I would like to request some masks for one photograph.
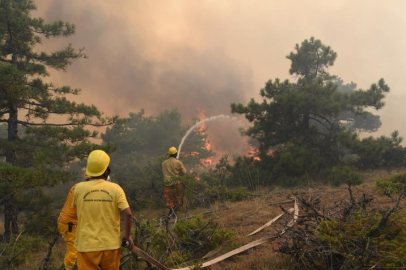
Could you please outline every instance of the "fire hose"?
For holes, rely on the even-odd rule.
[[[294,212],[293,218],[278,235],[271,237],[262,238],[251,242],[245,245],[206,262],[199,266],[200,268],[204,268],[212,265],[222,261],[228,258],[252,248],[272,241],[277,238],[281,236],[298,221],[299,210],[296,198],[294,204],[294,208],[287,211],[290,212]],[[195,267],[186,266],[188,267],[172,269],[165,266],[138,247],[134,246],[130,251],[134,256],[139,257],[154,266],[160,270],[191,270]],[[252,235],[269,226],[281,217],[284,214],[281,214],[276,217],[247,236]]]

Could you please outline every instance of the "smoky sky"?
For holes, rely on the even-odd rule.
[[[230,103],[241,102],[245,104],[252,98],[259,100],[259,91],[270,78],[293,79],[288,73],[290,62],[285,58],[296,44],[313,36],[334,49],[338,55],[335,65],[330,69],[330,73],[339,76],[346,82],[356,82],[359,88],[365,89],[383,77],[392,89],[386,98],[386,106],[378,112],[383,123],[381,129],[373,135],[388,135],[394,130],[399,130],[401,135],[406,136],[406,129],[404,117],[406,58],[404,51],[406,47],[406,0],[343,0],[337,1],[315,0],[302,1],[258,0],[235,0],[231,1],[197,0],[170,1],[166,0],[122,0],[116,1],[38,0],[36,16],[44,17],[48,22],[59,19],[76,24],[76,34],[66,39],[59,38],[50,42],[44,40],[44,49],[57,49],[70,42],[77,48],[84,47],[89,59],[76,61],[66,72],[52,72],[52,81],[60,85],[65,84],[83,89],[83,94],[77,100],[94,104],[107,114],[117,114],[125,116],[144,107],[148,115],[154,115],[167,109],[178,108],[186,124],[202,110],[206,116],[230,113]],[[216,145],[227,139],[227,152],[239,147],[230,146],[229,140],[238,142],[239,135],[235,124],[212,125],[218,134],[210,139]],[[216,136],[221,138],[218,143],[214,140]]]
[[[131,111],[136,111],[144,107],[149,114],[155,114],[167,109],[178,108],[184,117],[190,120],[200,111],[212,115],[229,112],[230,102],[242,102],[246,99],[244,95],[252,86],[252,73],[248,66],[239,63],[220,48],[204,49],[199,50],[187,42],[186,36],[192,37],[196,29],[184,22],[183,29],[176,29],[178,23],[182,25],[178,12],[167,10],[168,23],[162,27],[160,20],[164,19],[158,12],[166,10],[158,5],[168,5],[163,2],[157,2],[158,10],[149,2],[123,1],[115,4],[85,3],[91,1],[50,1],[46,3],[39,1],[38,6],[43,3],[46,8],[45,17],[51,20],[61,19],[75,23],[78,33],[68,40],[78,47],[85,47],[85,52],[88,56],[87,60],[78,61],[65,73],[54,74],[62,82],[77,86],[84,89],[81,99],[90,102],[94,101],[103,111],[124,115]],[[174,30],[184,42],[180,42],[169,34]],[[67,40],[58,40],[58,45],[63,43]]]

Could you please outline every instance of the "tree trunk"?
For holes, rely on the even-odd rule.
[[[6,201],[4,203],[4,228],[5,230],[4,237],[6,241],[9,241],[11,234],[18,234],[18,213],[14,195],[10,194]],[[13,142],[18,141],[18,109],[14,104],[10,104],[10,110],[8,122],[8,141]],[[15,159],[15,152],[12,144],[11,149],[7,149],[6,154],[6,162],[13,164]],[[10,189],[10,193],[12,192]]]
[[[304,118],[303,116],[303,121],[304,137],[305,141],[307,142],[309,138],[310,124],[310,117],[309,113],[305,113]]]
[[[4,238],[7,242],[10,240],[11,234],[18,234],[18,217],[17,208],[15,204],[14,206],[14,200],[15,202],[14,196],[12,196],[6,200],[4,204],[4,227],[5,231],[4,234]]]
[[[10,105],[10,110],[8,122],[8,141],[13,142],[17,140],[18,140],[18,112],[17,108],[13,105]],[[15,153],[13,149],[8,149],[6,153],[6,162],[12,164],[14,163]]]
[[[49,269],[49,265],[51,260],[51,256],[52,254],[53,248],[57,242],[60,237],[58,230],[56,229],[54,233],[54,237],[51,243],[50,241],[49,244],[48,251],[45,258],[44,259],[42,267],[42,270],[46,270]],[[54,227],[57,228],[57,226]]]

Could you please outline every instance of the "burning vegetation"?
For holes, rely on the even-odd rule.
[[[181,113],[177,109],[169,108],[157,115],[147,115],[143,109],[130,113],[125,117],[107,117],[94,106],[73,102],[80,90],[66,86],[58,87],[48,82],[47,68],[65,70],[72,61],[86,57],[82,49],[76,50],[70,45],[59,51],[48,53],[38,51],[42,38],[74,35],[75,27],[69,23],[59,21],[51,25],[30,16],[35,7],[30,0],[2,0],[0,7],[0,148],[0,201],[4,227],[0,240],[0,268],[5,269],[56,269],[52,254],[59,236],[56,231],[56,212],[71,185],[75,182],[84,180],[82,173],[83,161],[93,149],[103,149],[111,154],[112,181],[120,184],[126,192],[131,209],[141,216],[150,213],[157,215],[164,209],[162,163],[169,147],[179,145],[180,156],[190,173],[182,178],[184,200],[178,224],[171,226],[160,227],[149,217],[136,222],[137,243],[164,264],[175,266],[190,264],[200,267],[205,254],[233,239],[235,230],[223,228],[216,218],[189,217],[189,212],[209,208],[214,205],[228,204],[258,197],[262,191],[276,190],[281,187],[309,186],[311,182],[317,185],[348,186],[349,199],[321,204],[320,197],[296,195],[304,214],[293,213],[295,223],[282,224],[283,240],[277,251],[293,256],[296,269],[383,269],[390,267],[404,267],[405,262],[403,197],[405,193],[405,175],[401,174],[378,180],[376,188],[392,200],[389,208],[372,207],[373,199],[367,193],[355,198],[351,188],[362,183],[366,170],[394,170],[406,166],[406,150],[402,145],[402,138],[396,130],[390,136],[372,137],[360,137],[359,132],[374,131],[381,125],[380,118],[370,111],[383,109],[385,97],[390,90],[384,79],[379,79],[367,89],[359,89],[355,83],[346,84],[342,79],[328,72],[338,55],[331,47],[312,37],[296,45],[287,58],[291,63],[289,73],[297,79],[290,81],[277,78],[266,82],[264,88],[260,90],[261,102],[252,100],[245,105],[241,103],[231,103],[232,113],[243,115],[251,125],[241,134],[251,140],[238,146],[228,134],[217,143],[206,122],[220,119],[233,120],[229,115],[206,116],[204,110],[199,111],[197,123],[189,127],[183,124]],[[240,146],[241,154],[230,157],[235,153],[223,151],[226,144],[231,148]],[[41,262],[32,263],[32,254],[43,255]],[[89,130],[95,127],[107,127],[102,134]],[[214,100],[215,104],[225,104],[220,100]]]

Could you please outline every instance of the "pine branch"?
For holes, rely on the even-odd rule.
[[[113,123],[96,124],[91,123],[87,122],[83,123],[82,122],[74,123],[75,122],[61,124],[51,123],[36,123],[21,121],[20,120],[16,122],[26,127],[29,126],[55,126],[59,127],[68,126],[81,126],[85,125],[87,126],[102,127],[112,125]],[[1,123],[1,119],[0,121]]]
[[[0,62],[3,62],[12,64],[14,63],[10,60],[4,59],[0,59]]]
[[[334,126],[333,125],[330,121],[330,120],[325,117],[318,114],[312,112],[311,114],[312,114],[324,120],[330,124],[330,126]]]
[[[331,130],[331,127],[329,127],[324,123],[316,118],[310,117],[308,118],[316,121],[321,124],[329,130]]]

